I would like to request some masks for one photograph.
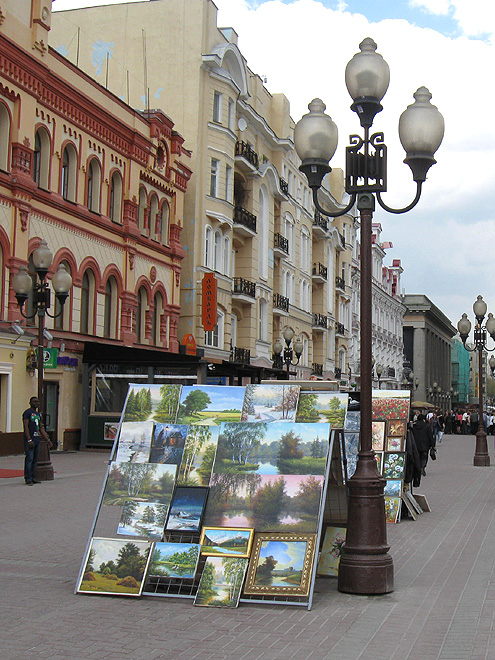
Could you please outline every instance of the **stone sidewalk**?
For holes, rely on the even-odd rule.
[[[433,511],[387,528],[395,570],[395,591],[389,595],[368,597],[338,593],[335,579],[318,579],[312,611],[286,606],[243,604],[236,610],[197,608],[189,600],[148,597],[139,599],[73,594],[109,455],[103,453],[52,454],[56,480],[27,489],[21,478],[1,479],[0,592],[1,596],[0,655],[2,660],[46,659],[51,660],[262,660],[494,660],[495,654],[494,614],[495,610],[495,468],[473,466],[474,436],[444,436],[436,462],[430,462],[418,492],[425,494]],[[23,457],[0,458],[0,468],[21,468]],[[493,437],[488,440],[493,465]]]

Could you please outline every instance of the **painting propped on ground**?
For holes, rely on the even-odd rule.
[[[385,514],[387,523],[398,523],[399,519],[401,504],[401,499],[397,497],[384,496],[385,504]]]
[[[154,433],[151,444],[150,462],[154,463],[180,465],[182,459],[183,451],[188,429],[187,425],[167,424],[160,423],[155,425]]]
[[[144,577],[150,558],[150,551],[152,546],[150,542],[137,540],[129,541],[95,537],[91,541],[81,578],[77,587],[77,591],[83,593],[91,593],[132,596],[139,596],[142,590]]]
[[[329,445],[330,423],[302,423],[276,422],[271,424],[259,422],[223,423],[220,428],[217,451],[213,469],[213,473],[238,473],[274,474],[324,475]]]
[[[317,569],[317,574],[327,576],[338,576],[338,570],[343,547],[346,537],[346,528],[341,527],[327,526],[325,532],[324,541],[322,547]]]
[[[157,384],[130,384],[124,408],[123,417],[123,421],[153,421],[165,423],[175,423],[176,416],[181,389],[182,385],[168,384],[159,385]]]
[[[246,422],[260,422],[295,421],[296,412],[300,393],[300,386],[296,385],[265,385],[251,384],[246,386],[242,411],[241,421]]]
[[[195,385],[183,387],[178,411],[177,422],[183,424],[194,424],[217,425],[224,421],[239,421],[244,397],[244,387]]]
[[[189,579],[194,579],[200,555],[200,545],[196,543],[185,543],[157,542],[155,545],[147,576]]]
[[[196,486],[200,485],[207,486],[209,485],[217,448],[218,436],[220,430],[220,426],[189,425],[177,482],[180,485]]]
[[[408,420],[409,416],[410,394],[410,390],[372,390],[372,413],[374,419],[399,420]]]
[[[245,528],[207,527],[203,527],[200,540],[201,548],[201,554],[209,556],[228,556],[249,557],[253,538],[254,530]]]
[[[346,414],[348,403],[348,394],[337,392],[301,392],[300,395],[296,415],[296,422],[313,422],[311,423],[325,422],[330,423],[332,428],[344,428]]]
[[[117,533],[123,535],[139,536],[152,539],[161,539],[167,517],[168,509],[168,505],[151,502],[136,502],[128,499],[123,505],[121,518],[118,526]]]
[[[149,459],[154,423],[148,422],[123,422],[121,426],[116,457],[115,460],[119,462],[127,462],[146,463]]]
[[[223,607],[236,608],[238,604],[243,583],[249,560],[244,558],[228,557],[223,558],[219,557],[207,557],[202,573],[200,582],[193,605],[211,607]]]
[[[139,463],[124,463],[112,462],[110,468],[101,504],[123,506],[128,499],[137,502],[155,502],[169,506],[174,486],[177,466]]]
[[[166,526],[167,531],[168,530],[199,531],[206,501],[208,495],[209,489],[204,487],[189,487],[177,486],[174,492],[168,520]]]

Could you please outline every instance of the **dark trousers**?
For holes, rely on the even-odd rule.
[[[425,451],[419,451],[420,463],[421,468],[425,468],[427,464],[429,455],[429,451],[427,450]]]
[[[34,474],[36,467],[39,453],[40,441],[34,441],[31,447],[29,447],[27,441],[24,440],[25,461],[24,464],[24,478],[26,482],[31,482],[34,478]]]

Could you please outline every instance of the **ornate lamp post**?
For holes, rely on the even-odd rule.
[[[342,592],[368,594],[386,593],[393,590],[393,563],[387,543],[383,493],[384,481],[377,469],[371,442],[372,404],[372,296],[372,217],[375,206],[375,198],[383,209],[392,213],[405,213],[418,203],[427,171],[435,163],[434,154],[443,140],[444,120],[437,108],[430,103],[431,93],[423,86],[414,94],[415,102],[406,109],[399,119],[399,138],[406,152],[405,162],[411,168],[416,187],[416,197],[406,208],[394,209],[386,205],[381,196],[387,189],[386,147],[383,133],[369,134],[375,115],[382,110],[381,101],[387,90],[390,76],[388,64],[376,51],[377,45],[368,37],[360,45],[360,50],[347,65],[345,73],[346,86],[353,100],[351,108],[358,116],[365,136],[352,135],[346,151],[346,167],[345,190],[351,196],[348,205],[337,213],[328,212],[319,205],[317,193],[324,177],[331,169],[328,163],[336,151],[338,136],[337,126],[325,112],[325,104],[318,98],[309,103],[309,112],[296,124],[294,137],[296,150],[302,161],[300,169],[306,176],[313,191],[313,199],[316,209],[324,215],[334,217],[348,213],[357,202],[361,223],[361,289],[360,310],[361,332],[361,425],[358,469],[349,481],[349,502],[347,536],[340,563],[338,587]]]
[[[53,256],[45,240],[42,240],[39,247],[33,252],[33,263],[39,282],[34,283],[25,266],[20,266],[18,273],[12,278],[12,285],[21,314],[25,319],[33,319],[38,316],[38,351],[37,355],[38,385],[37,396],[40,402],[40,412],[43,412],[43,395],[44,341],[45,315],[55,318],[62,314],[64,305],[72,285],[72,278],[62,263],[51,279],[52,286],[61,308],[59,313],[54,315],[49,313],[51,294],[49,286],[45,279],[53,261]],[[47,443],[42,437],[40,444],[40,451],[36,474],[37,478],[44,480],[52,480],[54,475]],[[28,298],[31,290],[33,294],[33,314],[27,314],[23,311],[23,307]]]
[[[290,376],[290,367],[298,364],[303,352],[303,345],[302,341],[298,339],[293,344],[294,348],[292,349],[291,345],[294,335],[292,328],[286,327],[283,332],[283,337],[285,341],[285,348],[279,338],[274,342],[273,349],[273,367],[277,369],[282,369],[285,363],[287,374],[286,379],[288,380]]]
[[[473,306],[473,309],[476,319],[474,330],[474,346],[470,349],[466,342],[472,326],[465,312],[463,314],[457,325],[459,333],[463,342],[465,349],[471,352],[478,351],[478,389],[479,419],[478,430],[476,434],[476,446],[473,464],[476,466],[490,466],[490,458],[488,453],[487,438],[483,422],[483,375],[482,352],[488,350],[494,349],[487,349],[487,331],[491,338],[495,340],[495,319],[491,313],[488,314],[486,325],[482,325],[487,311],[487,306],[481,295],[478,295],[477,299]]]

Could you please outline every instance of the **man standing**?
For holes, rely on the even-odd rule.
[[[25,455],[24,474],[25,484],[30,486],[41,483],[34,478],[35,471],[39,453],[40,439],[44,438],[48,443],[49,448],[52,444],[45,430],[41,420],[41,415],[38,411],[40,404],[38,397],[32,397],[29,402],[31,406],[22,414],[24,435],[24,447]]]

